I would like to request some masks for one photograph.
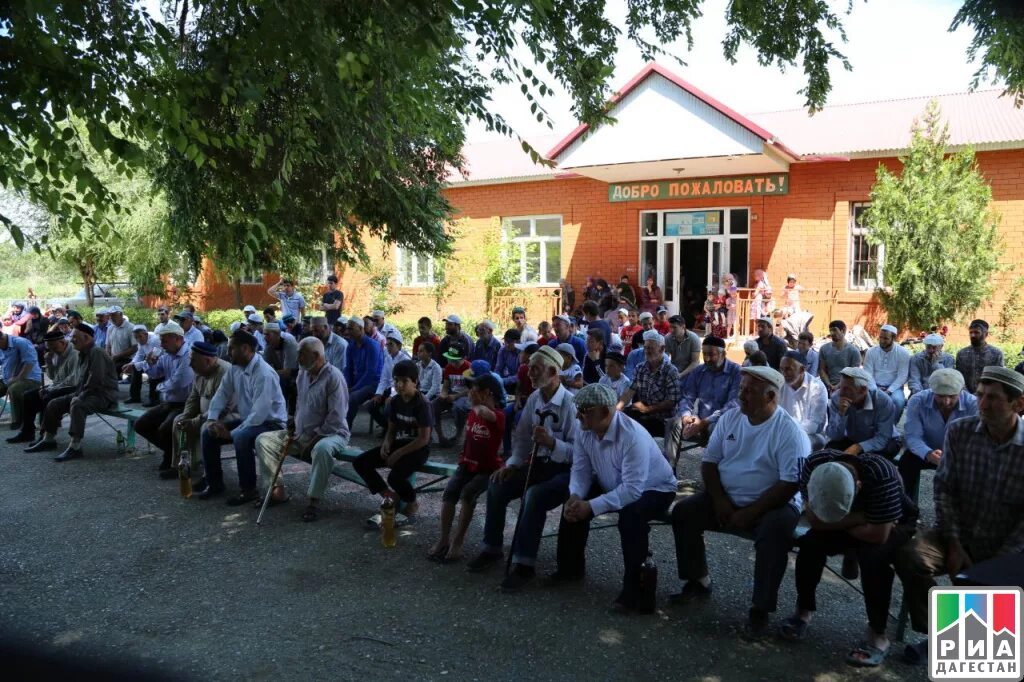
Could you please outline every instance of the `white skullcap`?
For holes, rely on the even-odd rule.
[[[654,341],[658,343],[658,345],[663,346],[665,345],[665,341],[664,336],[660,334],[657,330],[653,330],[644,331],[643,338],[644,342],[650,341]]]
[[[848,468],[838,462],[827,462],[816,467],[811,474],[808,483],[808,507],[813,514],[824,523],[837,523],[847,516],[852,506],[855,495],[855,482],[852,474]]]

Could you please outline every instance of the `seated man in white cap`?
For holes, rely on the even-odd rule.
[[[828,447],[845,451],[847,454],[856,455],[866,452],[884,455],[891,459],[899,451],[899,443],[895,429],[897,418],[893,401],[885,391],[874,386],[870,375],[862,367],[848,367],[841,370],[841,377],[838,388],[832,393],[829,403],[826,434],[829,440]]]
[[[297,378],[298,398],[291,435],[288,430],[269,431],[257,436],[256,449],[260,464],[260,476],[269,488],[280,457],[290,454],[312,464],[307,492],[309,502],[301,517],[305,521],[315,521],[318,514],[317,504],[327,487],[336,455],[340,455],[349,442],[350,434],[347,422],[348,392],[343,373],[325,361],[322,342],[313,337],[306,337],[299,344],[299,370]],[[288,498],[282,478],[278,478],[270,494],[270,505],[285,503]],[[290,445],[287,453],[282,452],[287,441]]]
[[[644,333],[644,353],[646,361],[638,366],[631,385],[618,401],[616,408],[637,421],[653,436],[665,437],[666,420],[670,419],[680,400],[680,383],[678,370],[665,352],[665,341],[663,336],[653,329]]]
[[[385,321],[385,312],[382,310],[373,310],[371,316],[375,327],[386,340],[388,337],[389,333],[398,333],[397,328]]]
[[[494,335],[496,326],[491,320],[484,320],[478,324],[476,328],[477,340],[473,347],[469,357],[470,361],[481,360],[487,361],[490,367],[495,367],[497,363],[498,354],[501,348],[501,342]]]
[[[908,403],[906,412],[905,433],[905,452],[900,458],[898,466],[908,495],[916,502],[918,498],[921,471],[925,469],[935,470],[941,460],[946,436],[949,426],[961,418],[977,416],[978,412],[977,398],[965,390],[963,377],[956,369],[940,368],[931,373],[929,380],[930,388],[915,394]]]
[[[521,508],[517,532],[512,539],[512,570],[501,585],[503,591],[512,592],[520,590],[534,577],[536,560],[547,514],[568,500],[573,447],[578,430],[575,405],[569,392],[561,385],[559,375],[562,358],[554,348],[542,346],[529,358],[529,375],[535,389],[526,401],[519,421],[512,435],[512,453],[504,467],[493,474],[488,489],[485,527],[481,553],[466,566],[470,572],[480,572],[502,559],[503,553],[506,510],[510,502],[525,495]]]
[[[568,501],[565,505],[558,536],[559,572],[564,579],[583,578],[585,563],[585,549],[592,517],[617,510],[624,566],[622,589],[612,607],[618,611],[629,611],[637,608],[640,594],[640,569],[648,554],[649,522],[663,516],[675,498],[677,485],[674,473],[652,437],[636,422],[615,409],[617,396],[610,386],[591,383],[579,390],[573,398],[581,428],[574,442]]]
[[[395,364],[404,360],[412,360],[411,356],[403,347],[403,338],[400,332],[393,328],[386,333],[385,351],[379,380],[374,394],[370,400],[369,413],[372,420],[382,428],[386,429],[387,424],[384,409],[387,402],[394,392],[393,371]]]
[[[130,360],[135,353],[136,345],[133,335],[133,325],[124,314],[121,307],[115,305],[108,309],[110,321],[106,336],[104,347],[113,360],[115,368],[119,369],[122,365]]]
[[[133,330],[137,348],[135,353],[130,362],[125,364],[120,368],[120,372],[129,377],[129,397],[124,404],[141,403],[142,378],[149,366],[149,358],[159,356],[162,352],[159,335],[157,331],[150,333],[144,325],[134,325]],[[149,402],[143,407],[150,407],[156,404],[159,400],[156,381],[149,381]],[[158,328],[163,326],[158,324]]]
[[[462,321],[458,315],[450,314],[444,319],[445,327],[445,335],[440,341],[440,345],[438,349],[438,355],[443,358],[453,346],[458,349],[460,358],[468,359],[471,354],[473,347],[473,340],[461,329]]]
[[[671,510],[680,580],[684,581],[682,591],[670,599],[676,604],[710,596],[712,589],[706,558],[704,531],[728,532],[754,537],[755,554],[752,604],[745,630],[747,637],[760,637],[768,629],[770,613],[776,610],[779,587],[785,574],[793,533],[800,515],[801,501],[798,487],[803,460],[810,454],[810,444],[802,429],[778,404],[778,397],[784,383],[783,375],[770,367],[743,367],[737,408],[728,411],[721,416],[704,453],[701,470],[705,490],[682,500]]]
[[[264,332],[264,318],[257,313],[253,313],[247,318],[246,323],[243,328],[254,337],[257,343],[257,352],[262,354],[266,347]]]
[[[935,370],[943,368],[954,368],[955,362],[952,355],[943,351],[945,340],[943,336],[937,333],[931,333],[924,338],[925,350],[919,352],[911,357],[909,365],[908,387],[911,396],[928,388],[929,386],[928,379]]]
[[[827,389],[818,377],[807,371],[805,355],[795,350],[786,352],[781,364],[781,371],[786,381],[780,396],[780,406],[788,412],[800,425],[809,438],[812,450],[818,450],[825,446],[827,439],[825,432],[829,398]]]
[[[898,423],[906,402],[905,387],[909,377],[910,355],[906,348],[896,343],[897,330],[895,326],[887,324],[881,327],[877,345],[868,349],[865,356],[863,368],[871,377],[877,388],[885,392],[891,398],[895,408]]]
[[[725,341],[719,337],[707,336],[701,344],[703,363],[680,380],[680,399],[675,410],[671,437],[666,439],[666,457],[675,464],[677,450],[681,441],[706,442],[720,417],[726,411],[738,406],[738,394],[741,377],[740,366],[726,358]]]
[[[914,535],[918,514],[917,507],[906,497],[896,467],[882,456],[867,454],[853,457],[832,449],[812,454],[803,465],[800,485],[811,529],[800,539],[796,563],[797,612],[781,625],[781,634],[785,639],[802,640],[816,608],[816,591],[828,557],[853,551],[859,566],[868,626],[866,637],[846,656],[846,662],[854,666],[873,667],[880,665],[890,646],[886,633],[893,581],[895,576],[894,563],[897,552]]]
[[[147,361],[147,373],[152,384],[156,384],[160,400],[136,421],[135,428],[139,435],[161,450],[162,458],[158,468],[160,479],[176,478],[176,462],[172,462],[173,444],[173,424],[175,417],[181,414],[191,390],[194,376],[189,361],[189,348],[185,345],[183,328],[176,323],[170,322],[161,326],[158,332],[163,353]]]
[[[912,628],[919,633],[927,633],[929,589],[935,585],[933,576],[944,573],[954,577],[963,571],[985,570],[982,564],[999,557],[1014,557],[1019,560],[1024,552],[1024,419],[1018,415],[1024,408],[1024,376],[1002,366],[990,366],[983,368],[976,391],[980,415],[958,420],[949,426],[934,483],[936,527],[919,534],[898,556],[897,569],[904,587],[904,599],[909,611]],[[914,662],[928,660],[926,640],[908,648],[904,656]],[[991,575],[989,585],[1015,585],[1013,575]]]

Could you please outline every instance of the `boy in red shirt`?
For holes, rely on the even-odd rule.
[[[442,496],[441,521],[441,537],[427,555],[430,559],[443,563],[453,562],[462,558],[462,546],[472,518],[477,500],[481,494],[487,490],[491,474],[503,467],[503,461],[499,453],[503,437],[506,417],[503,405],[497,404],[502,393],[498,379],[489,372],[476,377],[466,377],[471,407],[468,417],[465,442],[455,474],[450,478]],[[462,504],[457,528],[454,537],[449,537],[455,514],[455,505],[460,499]]]
[[[667,335],[671,330],[670,324],[668,320],[668,312],[666,306],[659,306],[656,311],[655,318],[654,327],[661,335]]]

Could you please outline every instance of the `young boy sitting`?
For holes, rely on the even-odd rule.
[[[622,394],[630,387],[632,380],[624,374],[624,370],[626,362],[626,357],[620,353],[612,352],[605,355],[605,374],[600,379],[598,383],[609,386],[615,391],[617,398],[621,398]]]
[[[557,345],[556,349],[561,355],[563,359],[563,367],[561,373],[561,378],[562,384],[570,393],[574,393],[585,385],[582,373],[582,369],[576,359],[575,350],[571,344],[565,343]]]
[[[461,560],[463,543],[472,519],[477,499],[488,487],[490,475],[502,467],[503,462],[499,452],[503,436],[506,416],[503,410],[497,403],[502,391],[498,381],[492,374],[488,373],[480,376],[467,379],[471,409],[468,417],[465,444],[454,476],[450,478],[442,496],[441,521],[441,537],[428,553],[428,558],[443,563]],[[457,528],[454,537],[450,539],[450,532],[454,520],[456,503],[460,499],[462,504]]]
[[[416,362],[411,360],[403,360],[395,364],[393,371],[394,388],[397,393],[386,402],[384,413],[387,424],[387,431],[382,445],[364,452],[353,462],[353,467],[366,484],[370,493],[382,498],[398,496],[402,513],[396,516],[396,523],[408,523],[408,517],[414,516],[418,508],[415,490],[409,478],[428,460],[432,422],[430,404],[418,389],[419,369]],[[384,467],[391,468],[386,484],[377,470]]]

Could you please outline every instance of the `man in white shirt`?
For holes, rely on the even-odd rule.
[[[671,596],[672,603],[683,603],[711,595],[712,589],[705,554],[704,532],[710,530],[753,537],[755,544],[754,581],[752,604],[744,633],[749,639],[760,638],[768,630],[770,613],[776,610],[779,586],[785,574],[794,531],[800,514],[799,480],[803,461],[810,453],[810,444],[804,431],[777,403],[785,381],[782,375],[768,366],[743,367],[738,407],[724,413],[712,434],[702,462],[702,474],[705,490],[680,501],[672,512],[679,576],[684,583],[681,593]]]
[[[896,420],[899,421],[906,402],[905,387],[909,378],[911,354],[903,347],[895,343],[898,331],[895,326],[887,324],[882,326],[879,334],[878,345],[869,348],[866,353],[863,366],[879,389],[886,392],[892,400],[896,411]]]
[[[371,419],[383,429],[386,429],[386,420],[384,410],[387,401],[392,395],[392,388],[394,383],[392,373],[395,365],[400,361],[412,359],[408,352],[403,349],[403,336],[392,326],[385,334],[386,340],[384,358],[380,378],[374,394],[370,401],[369,412]]]
[[[614,610],[625,612],[637,609],[640,592],[640,568],[648,553],[649,522],[664,516],[675,497],[677,483],[671,467],[650,434],[636,422],[615,409],[618,398],[612,387],[600,384],[590,384],[579,390],[574,397],[580,429],[573,447],[573,458],[569,489],[570,496],[565,506],[558,537],[558,578],[563,579],[578,579],[583,577],[585,562],[584,553],[592,517],[617,510],[624,565],[623,588],[613,605]]]
[[[798,351],[791,350],[784,355],[780,368],[786,382],[781,391],[779,405],[794,418],[808,436],[812,450],[818,450],[824,447],[828,440],[825,432],[827,421],[827,411],[829,398],[827,389],[818,377],[808,371],[806,364],[806,357]]]
[[[184,336],[186,347],[190,347],[194,343],[204,341],[204,337],[201,331],[195,324],[195,316],[191,311],[186,309],[174,315],[173,320],[179,324],[185,332]]]
[[[256,339],[247,332],[239,330],[232,335],[229,344],[229,357],[232,367],[222,380],[210,404],[200,438],[205,477],[194,497],[205,500],[223,494],[225,489],[220,456],[221,445],[230,443],[234,445],[241,493],[227,501],[231,507],[258,500],[255,443],[257,437],[264,432],[283,429],[287,422],[287,412],[277,373],[256,351]],[[220,421],[232,404],[241,420]]]
[[[123,364],[129,361],[136,351],[136,344],[133,335],[133,326],[124,314],[120,306],[109,307],[110,323],[106,336],[106,350],[113,360],[115,366],[119,371]]]
[[[127,404],[142,402],[141,395],[142,377],[149,365],[148,359],[151,355],[155,357],[163,353],[160,344],[159,331],[150,334],[144,325],[134,325],[133,330],[134,339],[136,343],[136,351],[131,360],[119,368],[121,373],[129,376],[129,399],[123,402]],[[149,406],[156,404],[159,400],[156,381],[150,381],[149,386]]]
[[[385,339],[389,338],[389,334],[395,334],[399,333],[396,327],[385,321],[385,314],[383,310],[374,310],[371,315],[374,325]]]

